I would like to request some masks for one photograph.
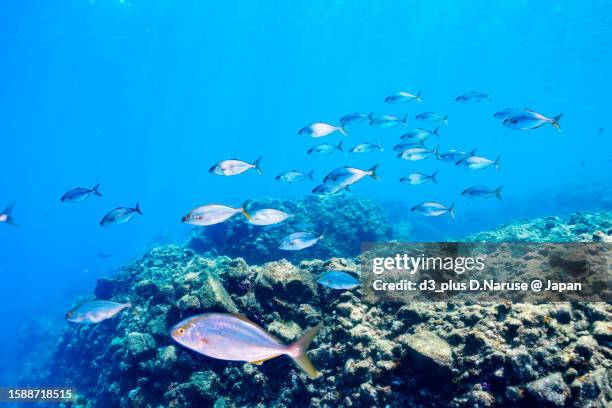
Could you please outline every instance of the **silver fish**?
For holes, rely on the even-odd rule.
[[[496,189],[491,189],[485,186],[480,185],[476,186],[470,187],[463,191],[464,192],[460,193],[468,198],[479,199],[487,199],[495,195],[498,199],[501,199],[501,191],[503,186],[501,186]]]
[[[368,117],[370,121],[370,125],[379,128],[392,128],[396,127],[400,125],[405,125],[407,122],[407,114],[403,118],[395,117],[397,116],[386,115],[378,117],[374,117],[371,113]]]
[[[432,131],[425,129],[417,128],[407,132],[401,136],[401,140],[417,143],[415,142],[420,142],[424,141],[430,137],[430,136],[434,135],[439,137],[439,126]]]
[[[421,214],[425,216],[438,216],[447,213],[454,219],[454,203],[449,208],[443,205],[435,202],[424,202],[414,206],[411,210],[412,212],[416,212]]]
[[[424,147],[413,147],[415,148],[410,148],[403,151],[396,156],[405,160],[412,161],[417,161],[425,159],[433,155],[437,157],[438,151],[438,146],[432,150],[430,150]]]
[[[516,130],[529,130],[538,128],[548,123],[560,131],[562,131],[558,121],[563,117],[563,113],[559,114],[552,118],[549,118],[539,113],[529,110],[524,110],[522,111],[514,112],[504,119],[502,123],[506,127]]]
[[[320,195],[330,195],[335,194],[343,190],[349,190],[349,186],[340,184],[330,183],[322,183],[314,188],[312,191],[313,194]]]
[[[288,218],[293,216],[293,214],[289,214],[279,210],[273,209],[262,209],[250,214],[252,215],[249,221],[251,224],[259,226],[265,226],[272,225],[280,223],[284,221]]]
[[[476,91],[472,91],[463,94],[455,98],[456,102],[467,103],[475,103],[480,102],[484,100],[490,100],[490,98],[488,94],[482,92]]]
[[[474,156],[477,150],[478,149],[474,149],[468,153],[458,150],[451,149],[447,152],[443,153],[437,155],[437,159],[446,162],[450,162],[455,163],[460,160],[466,157],[470,156]]]
[[[340,126],[334,126],[326,123],[318,122],[317,123],[313,123],[301,129],[298,133],[301,136],[315,138],[324,137],[329,135],[337,131],[346,136],[348,136],[344,128]]]
[[[296,365],[311,378],[316,378],[320,375],[306,355],[307,349],[320,330],[321,325],[311,328],[298,340],[288,346],[284,345],[275,337],[245,317],[237,314],[213,313],[208,313],[190,317],[173,326],[170,330],[170,336],[179,344],[201,354],[218,359],[232,361],[243,361],[259,365],[265,361],[282,355],[286,355],[293,359]]]
[[[427,122],[434,123],[442,121],[444,124],[448,124],[448,116],[446,115],[441,114],[433,112],[424,112],[422,113],[421,113],[416,116],[416,120]]]
[[[323,238],[323,234],[318,236],[312,233],[306,232],[297,232],[289,235],[283,238],[280,243],[279,249],[283,250],[292,251],[296,251],[308,248],[314,245]]]
[[[188,224],[199,226],[207,226],[222,223],[236,214],[240,213],[245,216],[249,220],[252,218],[246,209],[248,202],[247,200],[240,208],[235,208],[218,204],[211,204],[198,207],[194,209],[182,218],[182,222]]]
[[[63,195],[60,200],[62,202],[77,202],[82,201],[86,199],[93,194],[101,197],[103,195],[98,191],[100,184],[97,184],[96,186],[90,189],[84,188],[75,188],[70,190]]]
[[[468,156],[460,160],[455,163],[457,166],[475,170],[485,169],[491,166],[495,166],[499,170],[499,163],[500,159],[499,155],[495,161],[494,161],[484,157],[478,156]]]
[[[327,143],[323,143],[315,146],[311,148],[307,151],[307,154],[312,155],[328,155],[332,153],[337,150],[339,151],[343,151],[342,144],[344,143],[341,141],[336,145]]]
[[[368,114],[360,113],[355,112],[344,116],[340,119],[340,125],[344,128],[347,124],[362,123],[368,119]]]
[[[66,319],[71,322],[86,324],[94,324],[113,317],[123,310],[127,308],[131,307],[131,303],[119,303],[111,301],[99,300],[80,303],[66,314]]]
[[[394,152],[402,152],[410,148],[419,147],[425,148],[424,142],[420,141],[422,142],[401,142],[395,145],[393,149]]]
[[[437,183],[436,177],[438,173],[437,171],[429,175],[421,173],[412,173],[407,176],[400,179],[400,183],[416,185],[423,184],[430,181]]]
[[[423,91],[420,91],[415,95],[408,92],[400,91],[385,98],[385,102],[393,104],[397,104],[409,102],[415,100],[420,103],[422,102],[421,95]]]
[[[513,108],[506,108],[493,114],[494,118],[500,119],[504,119],[516,112],[518,112],[518,110]]]
[[[209,173],[217,175],[226,176],[232,176],[241,174],[251,169],[255,169],[260,175],[263,172],[260,166],[260,162],[262,158],[261,155],[255,162],[251,164],[240,160],[234,159],[225,160],[218,163],[213,166],[209,169]]]
[[[318,283],[331,289],[346,290],[352,289],[360,285],[359,280],[358,280],[350,274],[342,271],[326,271],[318,278]]]
[[[307,179],[314,180],[314,170],[310,171],[309,173],[305,173],[297,170],[292,170],[279,174],[275,179],[278,181],[290,183],[294,183],[303,181]]]
[[[15,202],[11,202],[1,213],[0,211],[0,223],[4,223],[10,225],[17,226],[16,222],[15,222],[13,217],[11,215],[15,205]]]
[[[382,152],[383,151],[383,147],[382,143],[375,144],[373,143],[360,143],[350,149],[350,152],[355,153],[365,153],[378,151]]]
[[[143,215],[138,202],[137,202],[134,208],[126,207],[119,207],[113,210],[106,214],[100,222],[101,227],[102,226],[119,225],[127,222],[137,213]]]
[[[329,173],[324,179],[324,183],[332,183],[338,185],[347,186],[352,184],[360,180],[365,176],[369,176],[378,181],[380,179],[376,173],[378,167],[378,163],[366,171],[359,169],[346,166],[344,167],[338,168]]]

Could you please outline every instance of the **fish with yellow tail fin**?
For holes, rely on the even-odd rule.
[[[289,345],[285,345],[281,341],[247,318],[238,314],[212,313],[207,313],[190,317],[180,322],[171,328],[170,335],[177,343],[201,354],[217,359],[233,361],[243,361],[255,364],[261,364],[265,361],[282,355],[286,355],[293,359],[296,365],[311,378],[317,378],[320,374],[306,355],[307,349],[320,330],[321,325],[309,329],[300,339]]]

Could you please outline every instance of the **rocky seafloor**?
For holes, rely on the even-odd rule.
[[[491,407],[495,406],[608,407],[612,402],[612,306],[607,303],[567,303],[533,304],[448,302],[444,303],[369,303],[362,299],[360,290],[334,291],[316,284],[317,275],[328,268],[358,272],[355,248],[344,247],[349,256],[337,253],[321,256],[323,248],[312,259],[267,261],[267,255],[248,254],[252,264],[239,257],[211,254],[204,243],[228,238],[232,228],[243,228],[229,225],[205,239],[198,233],[196,244],[158,246],[113,276],[99,280],[94,291],[95,298],[132,302],[133,308],[95,326],[67,325],[55,343],[48,350],[48,359],[30,361],[21,382],[28,385],[73,385],[79,397],[65,407],[336,407]],[[212,311],[240,312],[286,342],[297,339],[304,330],[321,322],[324,326],[307,353],[323,376],[311,381],[285,357],[274,358],[260,365],[213,360],[173,343],[167,329],[186,316]],[[611,212],[522,220],[470,238],[481,241],[605,241],[611,239]],[[362,220],[357,226],[346,220],[346,229],[356,228],[386,237],[387,231],[382,220],[376,217],[373,226]],[[253,251],[268,247],[264,238]],[[373,204],[364,202],[360,205],[375,212]],[[228,242],[228,253],[239,243]]]

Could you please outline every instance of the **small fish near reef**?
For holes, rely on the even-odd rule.
[[[297,170],[292,170],[281,173],[275,179],[278,181],[289,183],[297,183],[303,181],[307,179],[314,180],[314,170],[310,171],[309,173],[305,173]]]
[[[367,171],[347,166],[341,167],[334,170],[327,175],[324,179],[324,183],[332,183],[338,185],[347,186],[355,183],[365,177],[369,176],[375,180],[380,180],[376,172],[379,166],[380,165],[376,164]]]
[[[218,163],[213,166],[209,169],[209,173],[217,175],[226,176],[232,176],[241,174],[251,169],[255,169],[259,174],[263,174],[260,164],[262,157],[260,156],[256,161],[251,164],[240,160],[234,159],[225,160]]]
[[[71,310],[66,315],[66,319],[71,322],[85,324],[95,324],[113,317],[125,309],[131,307],[131,303],[119,303],[111,301],[99,300],[95,300],[93,301],[85,302],[78,305]]]
[[[1,213],[0,211],[0,223],[16,226],[18,225],[14,220],[14,219],[11,215],[15,205],[15,202],[11,202]]]
[[[515,130],[530,130],[538,128],[546,124],[550,124],[559,131],[562,131],[559,122],[563,115],[563,113],[559,114],[552,118],[549,118],[541,114],[531,110],[523,110],[512,113],[503,120],[503,125],[508,128]]]
[[[368,119],[369,114],[354,112],[355,113],[348,114],[344,116],[340,119],[340,124],[343,129],[346,125],[352,124],[355,124],[362,123]]]
[[[486,186],[479,185],[481,186],[476,186],[470,187],[465,190],[461,193],[464,197],[475,199],[487,199],[493,196],[501,200],[501,196],[502,186],[501,186],[496,189],[491,189]]]
[[[134,208],[126,207],[119,207],[113,210],[106,214],[100,222],[100,226],[105,226],[118,225],[123,224],[131,220],[131,219],[135,214],[143,215],[138,202],[137,202]]]
[[[323,235],[316,235],[312,233],[308,232],[296,232],[287,236],[282,239],[278,248],[282,250],[291,251],[297,251],[308,248],[314,245],[323,238]]]
[[[218,204],[203,205],[192,210],[182,218],[182,223],[199,226],[208,226],[218,224],[223,222],[235,215],[240,213],[249,220],[253,217],[246,210],[248,204],[248,200],[239,208],[235,208]]]
[[[399,104],[414,101],[421,103],[422,101],[421,96],[423,91],[419,91],[416,95],[408,92],[400,91],[385,98],[385,102],[392,104]]]
[[[334,126],[326,123],[318,122],[306,126],[299,131],[298,134],[304,137],[315,138],[324,137],[329,135],[335,132],[338,132],[347,137],[347,134],[344,128],[340,126]]]
[[[349,290],[354,288],[360,285],[360,281],[352,275],[346,272],[340,271],[326,271],[317,279],[318,283],[324,286],[332,289],[341,290]]]
[[[433,202],[424,202],[419,204],[418,204],[411,208],[411,211],[421,214],[425,216],[439,216],[443,214],[448,213],[454,219],[454,209],[455,205],[453,203],[449,208],[439,203]]]
[[[75,188],[70,190],[63,195],[60,200],[62,202],[78,202],[83,201],[88,198],[93,194],[102,197],[102,194],[98,191],[100,184],[98,184],[91,189],[83,188]]]
[[[444,124],[448,124],[448,115],[445,115],[433,112],[425,112],[418,114],[415,118],[416,120],[424,122],[434,123],[439,122],[443,122]]]
[[[478,170],[485,169],[494,165],[498,170],[499,168],[500,155],[494,161],[484,157],[471,155],[473,156],[467,156],[460,160],[455,163],[458,167],[461,167],[473,170]]]
[[[455,101],[462,103],[476,103],[487,100],[491,100],[488,94],[487,94],[483,92],[476,91],[472,91],[463,94],[455,98]]]
[[[431,180],[433,183],[437,183],[436,177],[438,173],[437,171],[429,175],[422,173],[412,173],[407,176],[400,179],[400,182],[405,184],[418,185],[423,184]]]
[[[331,154],[337,150],[338,151],[342,152],[343,150],[342,146],[344,142],[340,141],[337,145],[327,143],[323,143],[315,146],[311,148],[307,151],[307,154],[312,155],[327,155]]]
[[[273,209],[261,209],[251,214],[251,218],[248,220],[251,224],[259,226],[266,226],[278,224],[293,216],[293,214],[289,214],[279,210]]]
[[[237,314],[213,313],[206,313],[187,318],[173,326],[170,331],[170,335],[174,341],[183,346],[206,356],[222,360],[248,362],[259,365],[268,360],[283,355],[289,356],[299,368],[312,379],[321,376],[306,355],[309,346],[320,330],[321,324],[306,331],[300,339],[288,346],[259,326],[245,317]]]

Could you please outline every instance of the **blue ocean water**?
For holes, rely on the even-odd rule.
[[[337,166],[348,165],[366,169],[379,162],[381,182],[367,179],[356,184],[352,191],[385,202],[417,203],[430,200],[456,204],[456,220],[445,217],[425,219],[432,229],[414,239],[427,240],[459,237],[521,217],[564,214],[572,211],[596,209],[610,196],[610,132],[609,125],[612,5],[605,1],[574,2],[566,1],[325,1],[264,2],[158,1],[23,1],[0,4],[0,141],[0,206],[16,200],[14,216],[20,227],[0,225],[1,320],[0,384],[12,384],[17,373],[12,369],[20,326],[32,316],[58,322],[77,296],[90,294],[97,277],[106,275],[155,242],[177,240],[190,229],[179,221],[191,208],[213,201],[237,206],[246,199],[266,196],[297,197],[309,194],[315,183],[280,184],[273,177],[289,169],[314,170],[318,180]],[[318,142],[339,142],[339,133],[317,141],[298,137],[297,130],[314,121],[336,123],[342,115],[355,111],[401,115],[409,113],[409,126],[434,127],[414,121],[414,115],[426,110],[448,114],[449,122],[428,145],[467,150],[475,148],[486,157],[501,157],[500,170],[469,171],[431,159],[420,162],[399,161],[390,150],[403,132],[399,129],[375,129],[364,124],[348,127],[347,147],[360,142],[383,142],[385,152],[356,155],[335,153],[326,157],[309,157],[305,151]],[[509,130],[491,115],[505,107],[530,108],[550,116],[563,113],[561,133],[548,125],[532,131]],[[251,161],[262,155],[263,176],[252,171],[237,177],[214,177],[207,172],[214,163],[231,157]],[[97,224],[106,212],[118,206],[132,206],[139,200],[143,213],[125,225],[103,229]],[[504,186],[503,200],[468,201],[459,192],[477,184]],[[72,187],[92,187],[99,182],[102,195],[76,204],[60,203],[59,198]],[[429,173],[439,169],[439,185],[405,186],[397,181],[414,170]],[[387,105],[383,98],[400,90],[423,91],[423,104]],[[456,103],[454,97],[473,89],[490,93],[491,101],[468,105]],[[101,259],[100,251],[114,256]]]

